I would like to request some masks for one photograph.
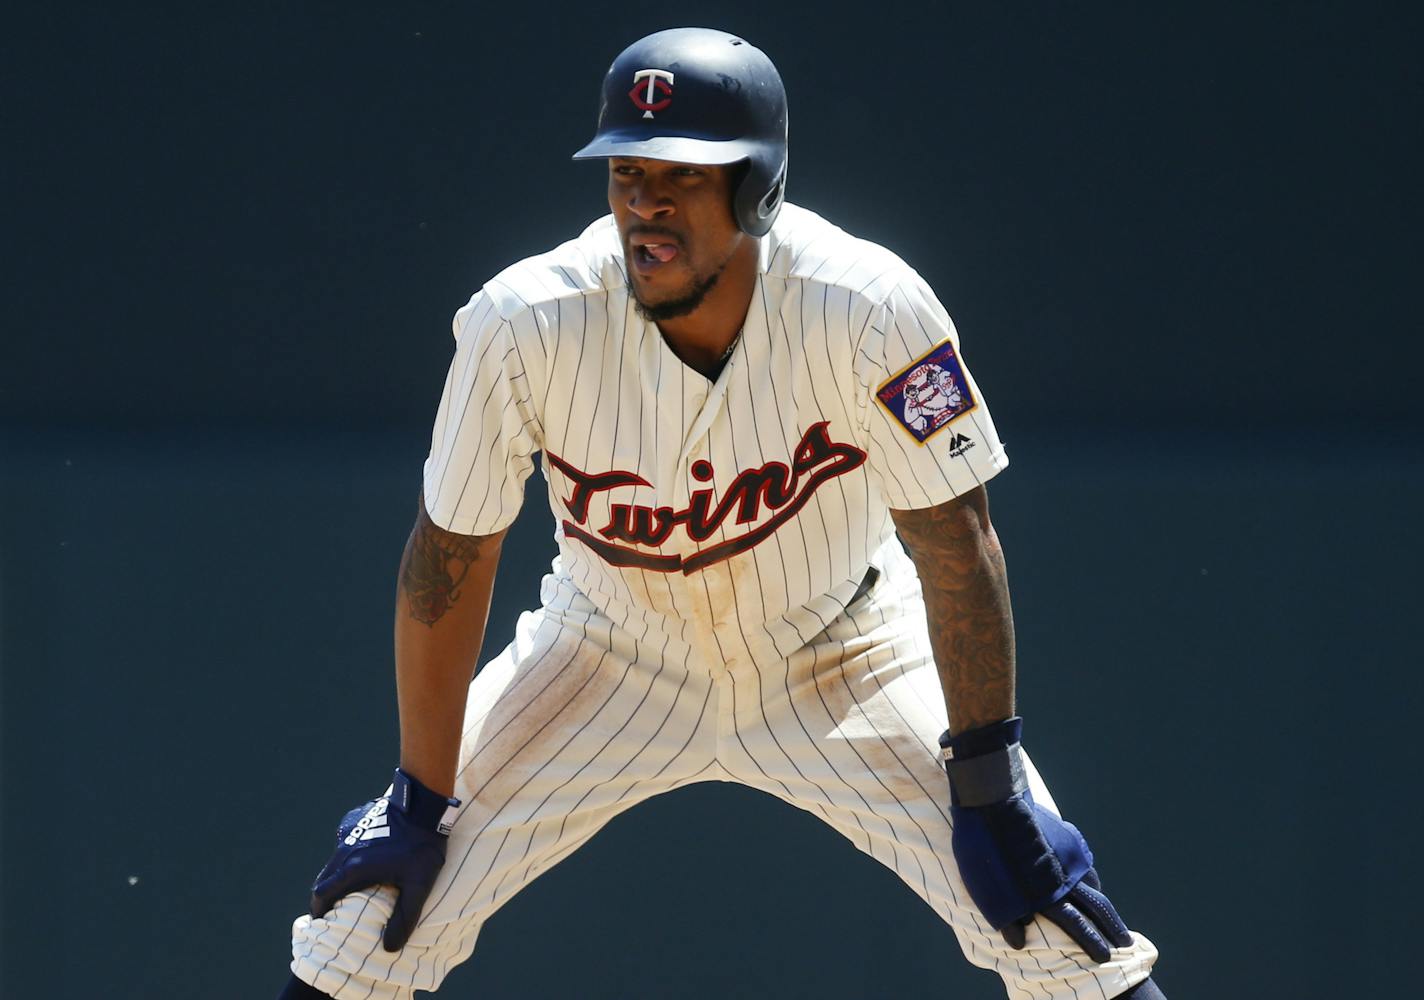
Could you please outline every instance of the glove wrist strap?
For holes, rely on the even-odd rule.
[[[458,799],[448,798],[433,791],[398,767],[393,778],[390,802],[418,826],[448,835],[453,819],[454,810],[461,804]]]
[[[950,784],[952,805],[959,807],[976,807],[1002,802],[1028,791],[1028,785],[1019,742],[1023,720],[1014,718],[952,737],[947,731],[940,739],[942,754]]]

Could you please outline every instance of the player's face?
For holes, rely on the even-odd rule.
[[[609,202],[622,238],[633,295],[644,318],[657,321],[690,314],[700,305],[746,237],[737,226],[731,210],[733,168],[634,158],[615,158],[609,161]]]

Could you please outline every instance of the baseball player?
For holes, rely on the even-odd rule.
[[[999,973],[1011,998],[1162,997],[1150,978],[1155,946],[1126,927],[1101,889],[1087,842],[1060,814],[1020,743],[1023,721],[1014,714],[1014,640],[1004,563],[983,487],[1008,461],[947,313],[918,274],[894,255],[786,202],[787,110],[781,79],[764,53],[722,31],[676,28],[634,42],[607,71],[596,135],[574,158],[607,161],[609,214],[560,247],[512,266],[485,284],[454,317],[455,352],[435,421],[416,523],[401,561],[396,632],[400,759],[391,787],[341,821],[335,849],[293,930],[293,975],[280,997],[394,1000],[437,989],[450,968],[470,956],[483,923],[519,890],[583,844],[617,814],[654,795],[701,780],[741,781],[811,812],[896,873],[950,925],[968,961]],[[474,674],[504,535],[519,510],[536,451],[541,454],[559,554],[509,647]]]

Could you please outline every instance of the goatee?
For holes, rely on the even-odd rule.
[[[706,278],[697,282],[685,295],[665,302],[654,304],[646,303],[639,297],[636,284],[629,282],[629,288],[634,300],[636,313],[645,321],[653,323],[689,315],[699,307],[717,282],[725,265]]]

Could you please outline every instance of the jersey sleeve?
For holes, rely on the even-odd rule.
[[[542,433],[524,357],[538,350],[538,341],[520,337],[522,318],[504,319],[489,296],[482,291],[456,313],[453,323],[456,346],[433,427],[430,452],[424,466],[424,494],[426,510],[434,523],[449,531],[471,535],[489,535],[505,529],[514,520],[522,504],[525,481],[533,468],[533,454],[542,447]]]
[[[871,313],[856,358],[857,387],[867,395],[861,408],[868,445],[867,462],[872,480],[878,482],[883,501],[893,509],[915,509],[944,503],[985,483],[1009,464],[983,396],[961,352],[958,335],[946,311],[922,279],[911,273],[888,295],[879,309]]]

